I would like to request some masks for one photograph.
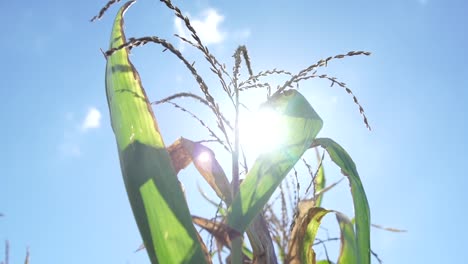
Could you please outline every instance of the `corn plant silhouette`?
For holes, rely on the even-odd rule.
[[[109,49],[103,53],[106,59],[106,91],[112,126],[117,142],[122,172],[131,206],[147,252],[152,263],[212,263],[215,255],[220,263],[331,263],[325,245],[330,241],[341,240],[338,263],[370,263],[371,254],[381,261],[370,248],[370,213],[367,198],[355,165],[348,153],[336,142],[328,138],[317,138],[323,122],[305,97],[297,90],[299,83],[311,79],[324,79],[348,93],[356,105],[366,127],[370,130],[369,122],[359,101],[346,84],[335,77],[319,72],[333,61],[355,56],[370,56],[368,51],[352,51],[322,59],[295,73],[276,68],[255,73],[246,46],[240,46],[235,50],[232,72],[216,58],[203,43],[187,16],[169,0],[159,0],[181,20],[191,35],[191,39],[175,35],[180,40],[200,52],[219,81],[219,86],[227,97],[234,116],[227,116],[196,67],[170,42],[157,36],[131,37],[127,39],[123,27],[123,15],[135,1],[126,2],[118,11],[112,30]],[[132,49],[149,43],[160,45],[180,60],[199,85],[201,94],[182,91],[162,99],[151,102],[146,95],[140,76],[128,57]],[[259,154],[251,167],[248,163],[240,137],[240,112],[250,108],[242,102],[243,94],[253,89],[265,90],[266,101],[260,104],[260,109],[273,112],[275,121],[288,132],[275,143],[275,148]],[[161,104],[170,104],[198,121],[207,132],[209,139],[198,141],[181,138],[166,148],[152,108]],[[216,194],[221,202],[202,194],[216,209],[216,218],[210,219],[191,215],[182,189],[177,178],[177,173],[192,163]],[[352,220],[338,211],[320,207],[324,194],[340,182],[326,185],[323,161],[326,152],[341,170],[350,186],[355,214]],[[341,237],[321,239],[316,237],[322,218],[329,213],[336,215]],[[232,156],[232,173],[230,181],[214,152],[207,145],[216,143]],[[210,109],[211,117],[202,117],[176,102],[184,97]],[[311,181],[301,196],[297,165],[306,167]],[[316,170],[302,155],[312,147],[317,152],[317,166]],[[91,21],[100,20],[109,8],[120,1],[114,0],[108,2]],[[315,245],[323,245],[327,259],[316,261]],[[211,234],[211,239],[204,241],[193,225],[199,226]],[[286,81],[280,84],[269,83],[267,78],[275,75],[282,76]],[[245,65],[248,76],[242,80],[241,65]],[[209,126],[206,118],[215,119],[216,127]],[[317,148],[325,149],[321,155]],[[213,250],[213,238],[217,246]],[[244,233],[249,241],[245,244]]]

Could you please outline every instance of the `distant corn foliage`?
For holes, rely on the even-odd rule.
[[[4,253],[5,255],[4,260],[0,262],[0,264],[9,264],[10,254],[10,245],[8,240],[6,240],[5,243],[5,249]],[[29,264],[30,255],[29,248],[26,249],[26,254],[24,262],[24,264]],[[2,215],[0,214],[0,216],[4,216]]]
[[[125,38],[123,15],[135,1],[126,2],[118,11],[112,30],[109,49],[104,52],[106,59],[106,91],[112,126],[117,142],[122,172],[132,209],[151,263],[212,263],[214,258],[220,263],[370,263],[371,254],[380,262],[378,257],[370,248],[370,213],[366,195],[354,163],[346,151],[332,139],[316,137],[324,123],[305,97],[297,90],[299,83],[312,79],[324,79],[348,93],[356,105],[366,127],[370,130],[369,122],[359,101],[346,84],[335,77],[319,72],[333,61],[355,56],[370,56],[368,51],[353,51],[321,59],[296,73],[277,68],[254,72],[246,46],[239,46],[234,53],[234,62],[231,70],[218,60],[203,43],[188,17],[169,0],[159,0],[180,19],[191,34],[191,39],[175,36],[203,54],[209,68],[219,81],[219,85],[230,104],[222,107],[232,107],[234,115],[229,117],[221,108],[218,100],[193,63],[169,41],[156,36]],[[200,94],[185,91],[151,102],[147,97],[138,73],[128,57],[131,49],[151,43],[159,45],[179,59],[198,83]],[[277,115],[279,124],[291,131],[274,150],[261,154],[249,167],[239,135],[240,110],[248,107],[242,102],[243,95],[253,89],[264,89],[267,100],[258,104],[262,108],[272,109]],[[207,132],[208,138],[195,141],[182,137],[169,146],[165,146],[152,107],[161,104],[169,104],[193,117]],[[176,175],[191,163],[218,196],[210,198],[200,190],[208,202],[214,206],[213,219],[191,215],[182,189]],[[350,186],[355,214],[351,219],[337,211],[321,207],[324,194],[340,182],[327,185],[323,164],[326,152],[341,170]],[[340,237],[316,238],[322,218],[329,213],[335,214],[340,231]],[[230,179],[212,149],[206,145],[216,143],[232,156]],[[178,102],[182,97],[210,110],[212,116],[201,116]],[[337,260],[330,260],[326,246],[328,242],[340,240],[340,252]],[[120,1],[114,0],[107,3],[91,21],[100,20],[109,8]],[[287,81],[279,84],[268,82],[268,76],[280,75]],[[317,155],[312,163],[302,155],[312,147]],[[315,249],[321,245],[326,253],[322,260],[316,260]],[[205,230],[212,236],[205,241],[193,225]],[[309,185],[301,186],[299,178],[310,178]],[[308,174],[300,173],[296,166],[304,167]],[[247,73],[246,78],[240,74],[243,64]],[[207,121],[215,120],[217,127],[211,127]]]

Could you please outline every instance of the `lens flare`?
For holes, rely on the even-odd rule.
[[[281,125],[281,118],[273,109],[263,108],[258,111],[253,113],[252,112],[241,115],[239,127],[240,131],[240,141],[242,146],[247,153],[259,155],[260,154],[269,152],[281,146],[283,140],[286,132]]]
[[[207,163],[211,161],[211,154],[206,151],[203,151],[198,154],[197,159],[198,161],[203,163]]]

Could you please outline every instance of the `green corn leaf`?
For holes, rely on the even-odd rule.
[[[288,129],[288,134],[282,139],[283,145],[272,151],[259,156],[240,187],[239,192],[235,197],[231,206],[228,210],[227,223],[232,227],[240,232],[244,232],[251,222],[261,211],[277,187],[303,154],[307,150],[322,126],[322,121],[307,100],[300,93],[295,90],[290,90],[271,98],[265,103],[263,107],[269,107],[278,113],[279,123],[281,126]]]
[[[326,182],[324,168],[322,159],[320,156],[318,151],[316,151],[317,160],[320,167],[318,169],[317,174],[315,177],[314,181],[315,189],[315,193],[320,193],[320,194],[316,195],[316,199],[315,204],[318,207],[320,207],[323,199],[323,193],[319,192],[322,191],[325,187]]]
[[[127,49],[121,49],[107,57],[106,74],[106,91],[112,126],[117,142],[120,160],[121,169],[130,203],[146,248],[152,263],[208,263],[198,238],[197,233],[192,223],[192,219],[185,199],[158,128],[157,123],[141,83],[140,77],[129,59]],[[123,15],[133,1],[127,3],[119,10],[114,23],[110,41],[110,48],[116,48],[126,42],[123,30]]]
[[[331,264],[333,263],[327,260],[319,260],[321,261],[317,261],[316,264]]]
[[[340,253],[337,264],[358,264],[357,255],[356,240],[355,236],[353,223],[342,213],[336,212],[337,220],[339,224],[341,233],[340,238],[341,244],[340,249]]]
[[[318,138],[313,142],[312,147],[321,146],[328,152],[332,160],[340,167],[343,174],[349,179],[354,206],[355,216],[355,226],[358,263],[363,264],[370,264],[370,213],[368,201],[354,162],[353,161],[345,150],[333,140],[328,138]]]
[[[247,259],[252,260],[254,259],[254,255],[253,253],[248,247],[244,246],[243,245],[242,252],[245,256]],[[263,262],[259,262],[259,264],[261,263]]]
[[[294,224],[288,246],[288,254],[285,262],[292,264],[311,263],[315,263],[315,253],[312,247],[319,227],[322,219],[330,211],[319,207],[315,207],[315,202],[312,200],[304,200],[299,202],[298,207],[298,211],[294,218]]]
[[[341,233],[341,243],[340,254],[338,260],[338,264],[357,264],[357,249],[353,223],[343,214],[337,211],[324,209],[315,206],[315,200],[304,200],[299,202],[298,206],[298,210],[294,217],[293,228],[291,234],[291,238],[288,245],[289,250],[286,262],[294,264],[306,263],[328,263],[327,259],[316,262],[315,255],[313,248],[316,235],[322,219],[326,214],[331,212],[336,214],[337,220],[339,224]]]

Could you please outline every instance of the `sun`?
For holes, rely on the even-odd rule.
[[[242,112],[240,116],[239,129],[240,144],[249,157],[253,155],[255,159],[258,155],[270,152],[282,145],[284,139],[287,131],[281,124],[281,116],[272,109],[266,107],[262,107],[258,111],[252,112]]]

